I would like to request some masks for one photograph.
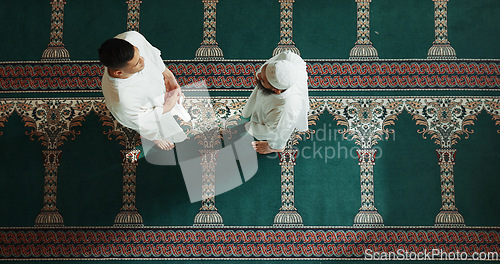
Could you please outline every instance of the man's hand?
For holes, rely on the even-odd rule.
[[[174,148],[175,146],[174,144],[169,142],[166,140],[155,140],[154,142],[158,148],[160,148],[162,150],[170,150]]]
[[[285,150],[283,149],[272,149],[269,145],[267,141],[253,141],[252,144],[253,149],[260,154],[268,154],[274,152],[281,152]]]
[[[167,67],[163,73],[162,72],[163,76],[166,90],[167,93],[176,89],[180,88],[180,87],[173,73],[172,73]]]
[[[176,103],[179,101],[182,94],[181,90],[182,89],[178,88],[165,94],[165,101],[163,107],[163,113],[166,113],[172,110]]]
[[[166,68],[164,72],[161,74],[163,74],[166,91],[168,93],[177,89],[181,90],[180,89],[180,87],[175,77],[171,71],[167,68]],[[183,95],[182,91],[178,101],[176,102],[181,103],[181,97],[184,97],[184,93]]]

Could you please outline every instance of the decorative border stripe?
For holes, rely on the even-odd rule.
[[[266,258],[309,259],[363,259],[366,248],[376,252],[395,252],[400,249],[411,252],[431,251],[437,249],[447,252],[461,251],[471,255],[475,252],[499,252],[500,229],[496,228],[401,228],[397,227],[376,229],[372,228],[332,228],[312,227],[285,229],[277,228],[206,228],[183,227],[177,228],[163,228],[151,227],[128,229],[111,228],[18,229],[0,229],[0,259],[31,259],[116,258],[120,259],[179,258],[202,259],[206,258],[223,259],[229,258],[246,259]]]
[[[351,89],[382,90],[415,89],[427,90],[436,89],[456,89],[461,90],[480,89],[497,90],[500,86],[500,61],[496,60],[458,61],[433,61],[429,60],[415,61],[386,61],[380,60],[367,62],[308,60],[309,86],[311,90],[322,90],[326,89],[335,90]],[[0,62],[0,92],[25,91],[100,91],[103,66],[94,61],[73,62]],[[237,89],[252,89],[255,85],[254,71],[259,68],[263,62],[250,60],[242,61],[231,60],[218,62],[203,62],[191,60],[189,61],[165,61],[166,65],[174,72],[180,84],[184,85],[198,81],[205,80],[209,89],[233,91]]]

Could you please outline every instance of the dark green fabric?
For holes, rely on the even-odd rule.
[[[500,25],[499,21],[500,17],[498,13],[500,9],[500,2],[493,0],[478,0],[474,1],[464,0],[456,0],[449,2],[448,11],[448,17],[454,19],[449,21],[448,25],[449,33],[449,39],[452,45],[455,49],[459,58],[500,58],[500,51],[497,44],[500,42],[500,35],[493,32],[500,32]]]
[[[126,30],[127,8],[125,1],[113,0],[104,1],[94,0],[87,1],[83,0],[74,0],[72,1],[67,1],[64,11],[64,28],[63,41],[69,53],[72,60],[81,60],[98,59],[98,49],[102,42]]]
[[[436,151],[439,147],[428,136],[426,140],[416,131],[423,127],[417,125],[410,115],[405,111],[398,116],[395,126],[389,126],[395,131],[387,139],[381,140],[377,147],[379,151],[374,170],[375,197],[376,207],[384,218],[384,225],[398,225],[425,226],[434,224],[434,219],[441,206],[441,197],[435,194],[440,194],[440,171]]]
[[[433,225],[435,216],[440,210],[440,179],[436,151],[437,147],[429,137],[425,139],[416,131],[420,129],[408,113],[403,112],[398,118],[394,127],[395,132],[377,145],[378,153],[374,170],[375,192],[375,204],[387,225],[401,225],[420,226]],[[352,140],[344,140],[338,132],[342,127],[338,126],[330,114],[324,113],[316,125],[311,127],[316,133],[298,145],[299,154],[295,172],[296,206],[303,218],[305,225],[350,226],[360,205],[359,168],[355,151],[357,147]],[[122,167],[118,141],[109,141],[97,116],[93,114],[87,116],[74,141],[64,143],[58,175],[58,207],[67,226],[111,226],[121,206],[121,195]],[[496,187],[499,183],[495,160],[500,153],[500,137],[490,115],[484,113],[479,115],[470,138],[458,141],[455,177],[457,206],[469,226],[498,226],[498,211],[491,209],[500,206],[496,198]],[[17,115],[13,115],[7,123],[0,141],[2,146],[13,146],[2,153],[2,174],[9,177],[1,177],[1,196],[11,202],[0,204],[5,216],[0,218],[0,226],[32,226],[34,219],[41,208],[43,185],[43,163],[40,143],[30,141],[23,124]],[[161,166],[149,164],[145,159],[141,159],[137,171],[137,205],[146,225],[161,226],[191,225],[201,203],[190,203],[179,166]],[[259,167],[257,174],[245,184],[216,197],[216,203],[226,225],[235,226],[271,225],[280,207],[280,166],[276,155],[258,155]]]
[[[395,58],[399,59],[406,58],[426,58],[428,51],[434,40],[434,3],[431,1],[411,0],[407,0],[402,3],[389,0],[372,1],[370,13],[370,35],[373,46],[377,49],[380,58]],[[455,17],[448,15],[448,24],[454,23]],[[449,3],[450,6],[455,4],[455,1]],[[452,47],[456,44],[452,42]]]
[[[492,120],[491,115],[483,111],[475,122],[475,125],[469,128],[474,131],[468,139],[460,140],[457,146],[457,152],[455,170],[455,183],[457,207],[464,217],[467,225],[499,226],[499,211],[494,208],[500,208],[500,201],[498,198],[498,188],[500,185],[500,180],[498,166],[498,161],[500,145],[499,139],[500,137],[498,125],[494,126],[495,122]],[[493,129],[480,129],[483,127],[489,127]]]
[[[25,135],[24,124],[19,116],[13,115],[9,119],[4,128],[2,128],[3,133],[0,137],[0,144],[1,148],[0,155],[1,164],[0,181],[0,199],[5,202],[0,203],[0,226],[32,226],[42,206],[43,198],[44,169],[43,165],[42,150],[45,148],[38,142],[29,141],[29,136]]]
[[[103,134],[104,128],[96,115],[92,114],[88,116],[80,129],[81,133],[78,140],[68,142],[62,147],[61,164],[58,171],[58,208],[64,219],[65,225],[76,226],[84,226],[91,225],[95,226],[110,225],[121,207],[122,203],[120,194],[122,190],[122,163],[120,152],[122,148],[117,141],[111,141]]]
[[[331,58],[348,59],[350,51],[356,41],[356,2],[348,0],[338,0],[334,1],[324,0],[315,0],[313,1],[296,1],[294,4],[294,40],[301,53],[302,58]]]
[[[434,40],[434,5],[433,1],[411,0],[400,1],[378,0],[370,4],[371,41],[379,53],[379,58],[425,58]],[[221,0],[217,5],[217,40],[227,59],[269,59],[280,38],[280,9],[278,1],[258,0],[251,1]],[[298,0],[294,2],[293,25],[294,41],[304,58],[340,59],[349,57],[349,52],[356,41],[356,3],[350,0]],[[163,52],[163,59],[192,59],[203,38],[203,4],[198,0],[177,1],[145,1],[141,4],[140,31]],[[127,8],[125,1],[73,0],[65,4],[63,41],[73,60],[97,59],[97,49],[104,40],[126,30]],[[500,58],[500,52],[498,48],[500,24],[500,3],[496,0],[455,0],[448,2],[448,29],[449,41],[457,53],[457,58]],[[4,37],[0,54],[0,61],[39,60],[49,41],[51,7],[49,1],[30,0],[26,1],[7,0],[0,2],[0,22],[3,26],[0,31]]]
[[[0,53],[0,61],[40,60],[42,53],[46,48],[49,42],[50,26],[51,6],[48,1],[39,1],[35,0],[25,1],[8,0],[0,2],[0,33],[2,37]]]

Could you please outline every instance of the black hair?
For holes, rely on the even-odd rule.
[[[111,69],[119,69],[125,66],[127,62],[133,59],[135,51],[133,45],[126,41],[121,39],[112,38],[105,41],[98,50],[99,54],[99,61],[107,67]]]

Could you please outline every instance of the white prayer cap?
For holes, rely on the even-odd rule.
[[[295,67],[293,63],[289,61],[285,60],[279,60],[277,61],[271,62],[267,65],[266,72],[266,76],[270,84],[274,87],[280,90],[284,90],[290,88],[295,84],[297,75],[295,71]]]

